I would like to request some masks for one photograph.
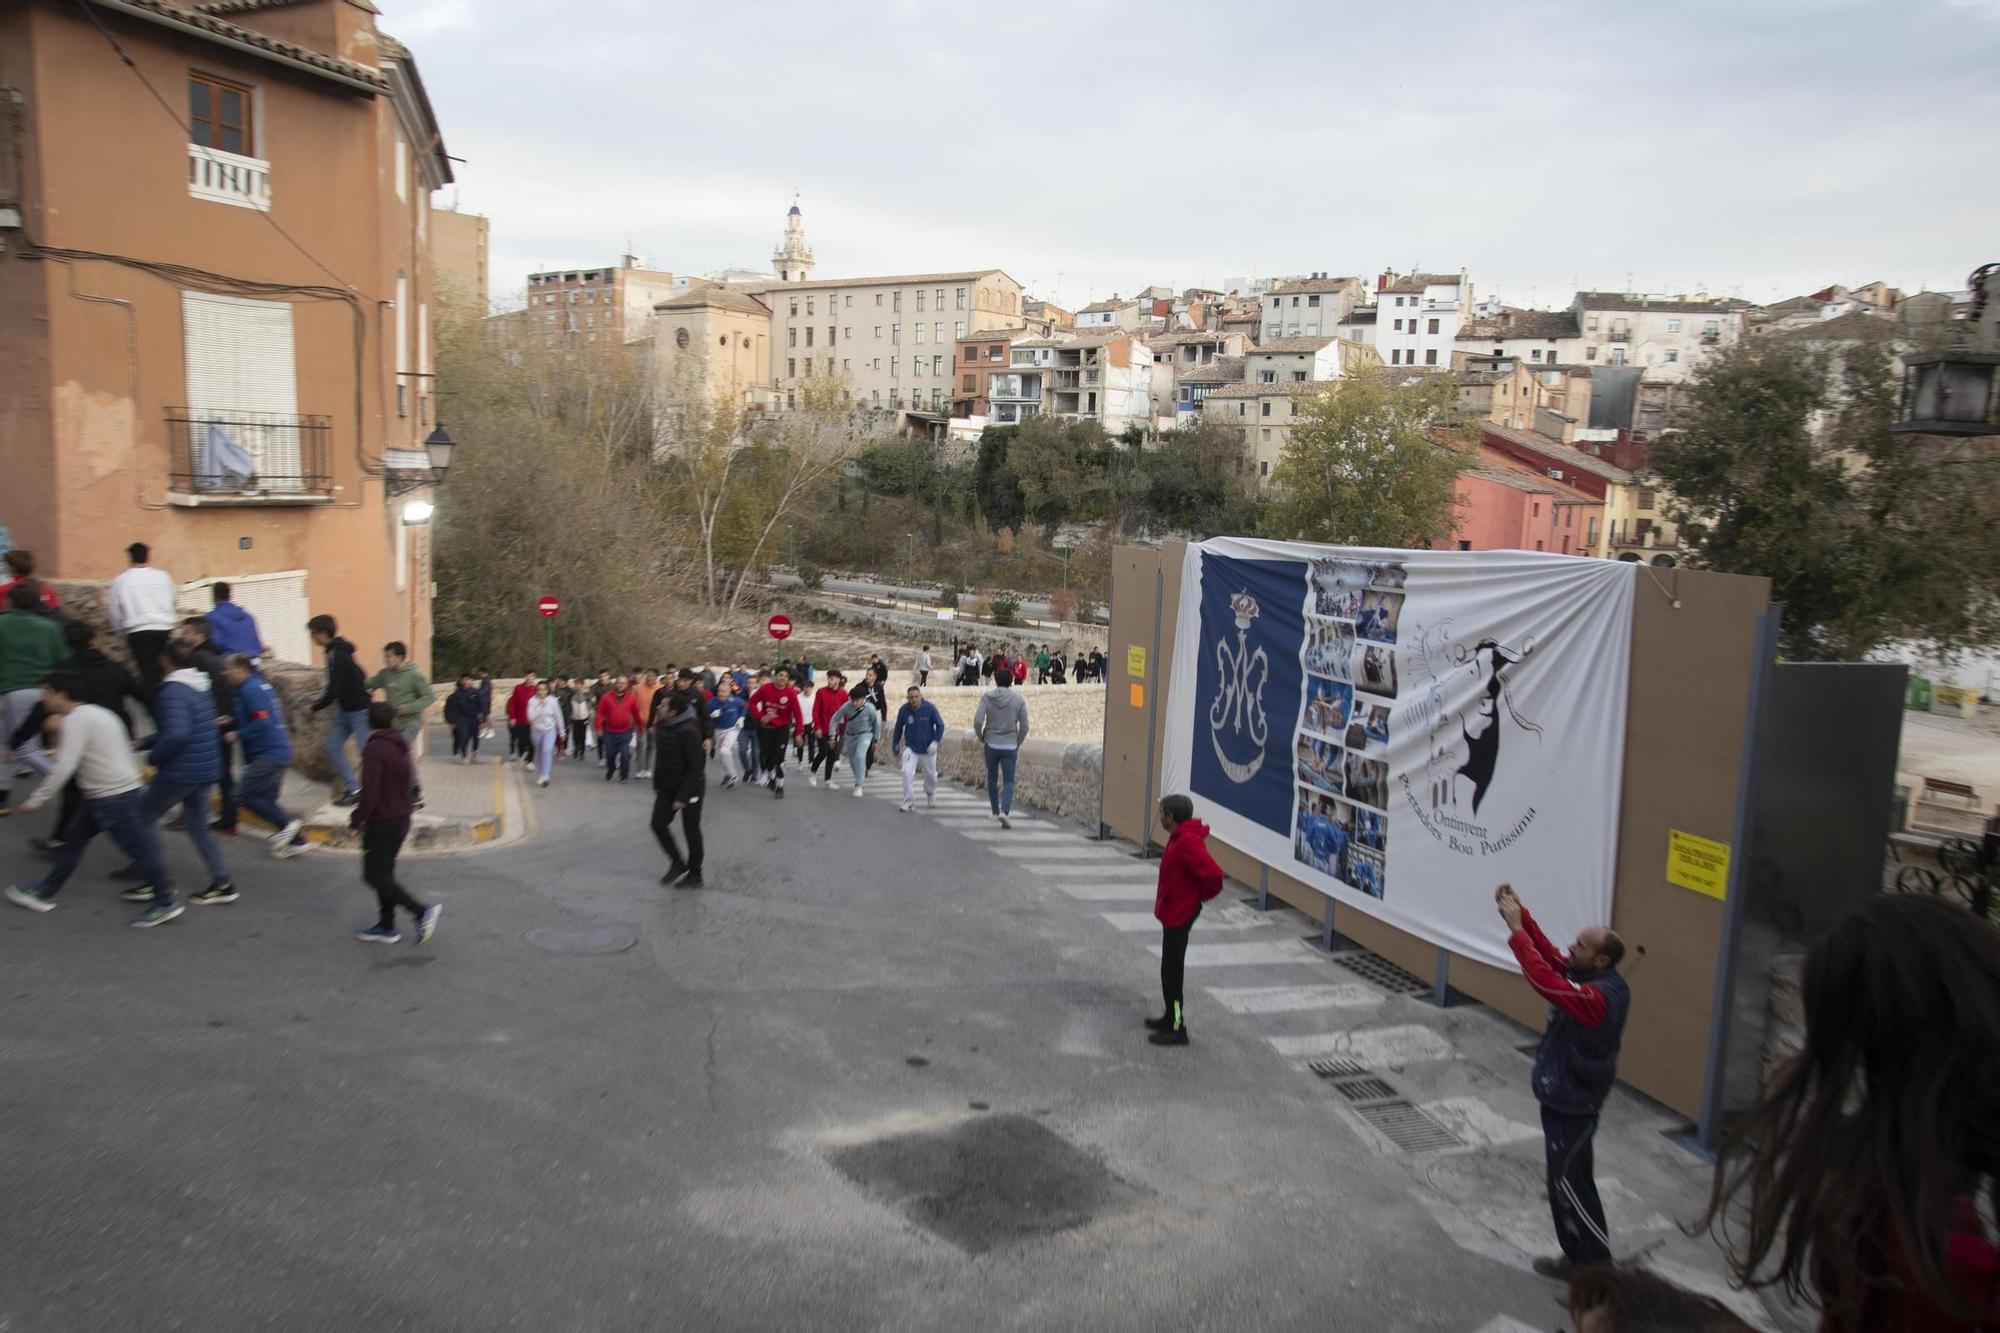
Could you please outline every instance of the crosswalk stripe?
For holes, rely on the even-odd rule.
[[[1375,1007],[1387,1000],[1386,993],[1371,985],[1357,982],[1344,984],[1229,988],[1208,988],[1208,994],[1230,1012],[1247,1015],[1301,1012],[1327,1008]]]
[[[1029,830],[1019,831],[1004,829],[995,829],[988,831],[967,831],[963,835],[974,841],[991,842],[1001,842],[1005,841],[1022,842],[1033,841],[1045,844],[1065,844],[1077,847],[1089,847],[1088,843],[1077,834],[1052,830],[1044,831]]]
[[[1135,861],[1128,857],[1094,853],[1086,855],[1066,854],[1059,857],[1041,848],[1029,848],[1036,860],[1024,862],[1021,868],[1036,874],[1078,876],[1087,875],[1107,879],[1130,879],[1151,884],[1157,881],[1157,866]]]
[[[1222,944],[1193,943],[1189,946],[1185,962],[1187,967],[1242,966],[1287,963],[1318,963],[1321,957],[1298,939]],[[1157,957],[1162,953],[1160,944],[1148,945],[1148,951]]]
[[[1151,883],[1138,881],[1093,883],[1077,881],[1063,881],[1056,885],[1057,889],[1070,896],[1085,901],[1126,901],[1149,902],[1154,900],[1154,889]]]
[[[1279,1054],[1294,1057],[1345,1056],[1373,1069],[1392,1068],[1414,1063],[1456,1059],[1456,1050],[1447,1039],[1432,1029],[1416,1025],[1292,1036],[1274,1036],[1266,1039]],[[1189,963],[1193,966],[1193,951],[1191,947]]]
[[[939,818],[937,822],[945,827],[967,829],[992,829],[994,825],[990,815],[952,815]],[[1016,827],[1026,826],[1033,830],[1057,831],[1053,826],[1042,821],[1027,820],[1020,816],[1010,816]]]
[[[1119,930],[1132,933],[1158,931],[1161,925],[1150,912],[1107,912],[1099,913],[1108,922]],[[1271,924],[1265,919],[1245,920],[1238,918],[1220,918],[1212,920],[1205,912],[1197,927],[1201,931],[1237,932],[1255,929]]]

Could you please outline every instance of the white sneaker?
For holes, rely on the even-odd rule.
[[[935,793],[927,793],[926,798],[926,808],[935,808],[936,802]]]
[[[1011,829],[1010,817],[1008,812],[1003,812],[998,815],[999,821],[1003,828]]]
[[[275,850],[273,854],[276,859],[290,859],[304,854],[310,849],[311,843],[290,843]]]
[[[547,777],[541,777],[538,781],[538,785],[543,788],[549,787],[550,779]]]
[[[915,808],[913,804],[909,803],[905,803],[899,806],[900,813],[913,813]]]
[[[269,845],[274,849],[281,849],[291,844],[303,826],[303,821],[295,818],[290,821],[281,829],[269,837]]]
[[[861,785],[857,783],[854,788],[852,793],[853,797],[858,799],[864,796],[864,791]]]
[[[820,785],[819,780],[816,775],[814,775],[809,777],[809,786],[816,789]]]

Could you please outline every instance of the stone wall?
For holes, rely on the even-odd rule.
[[[1073,743],[1079,741],[1101,744],[1103,730],[1104,690],[1098,686],[1015,686],[1029,708],[1030,738]],[[936,705],[952,732],[969,729],[977,703],[988,687],[959,687],[927,688],[924,696]],[[901,705],[901,693],[908,683],[895,680],[899,673],[892,672],[890,703],[892,714]]]
[[[998,627],[982,621],[942,621],[930,616],[823,599],[799,599],[802,611],[818,620],[869,629],[902,642],[932,644],[934,658],[942,662],[955,635],[960,641],[971,639],[989,653],[993,647],[1004,645],[1011,654],[1021,652],[1028,644],[1058,643],[1072,657],[1081,642],[1086,652],[1093,647],[1104,651],[1108,631],[1103,627],[1065,624],[1059,633],[1040,627]]]
[[[1104,752],[1099,744],[1030,739],[1021,747],[1016,763],[1015,807],[1030,807],[1049,812],[1094,831],[1099,821]],[[978,789],[985,788],[984,749],[969,732],[953,729],[939,746],[940,775]]]

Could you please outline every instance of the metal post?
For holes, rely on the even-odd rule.
[[[1335,928],[1335,901],[1330,897],[1325,897],[1323,907],[1321,940],[1319,946],[1323,952],[1330,953],[1335,951],[1334,947],[1337,936]]]
[[[545,633],[545,677],[552,677],[553,673],[552,666],[553,659],[552,655],[553,617],[544,617]]]
[[[1271,910],[1270,877],[1270,867],[1260,864],[1257,910],[1264,912]]]
[[[1444,946],[1437,946],[1435,959],[1433,991],[1430,1002],[1440,1008],[1449,1007],[1451,1003],[1451,989],[1449,983],[1450,953]]]
[[[1776,651],[1782,607],[1775,602],[1759,617],[1746,707],[1736,803],[1732,825],[1730,867],[1727,887],[1720,959],[1713,996],[1700,1114],[1694,1147],[1709,1158],[1719,1153],[1723,1131],[1724,1074],[1738,961],[1738,944],[1749,878],[1757,777],[1757,750],[1766,691]]]
[[[1146,693],[1147,758],[1138,856],[1145,858],[1150,855],[1151,833],[1155,820],[1155,795],[1157,736],[1158,691],[1156,683],[1160,677],[1159,657],[1164,597],[1164,571],[1156,568],[1153,633],[1145,681]]]

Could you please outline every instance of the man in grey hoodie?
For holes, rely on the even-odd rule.
[[[1015,784],[1017,751],[1029,734],[1029,718],[1025,698],[1012,689],[1013,674],[1004,668],[994,672],[994,686],[983,695],[975,711],[971,728],[984,747],[986,782],[992,815],[1003,827],[1011,828],[1010,815]]]

